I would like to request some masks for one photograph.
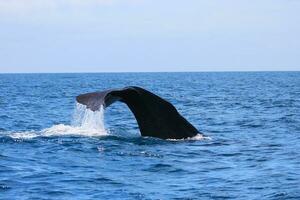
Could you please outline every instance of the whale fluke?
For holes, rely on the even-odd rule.
[[[125,103],[130,109],[133,113],[136,119],[142,136],[147,136],[156,137],[164,139],[181,139],[185,138],[192,137],[200,133],[197,129],[182,116],[178,112],[172,104],[158,96],[144,89],[139,87],[132,86],[130,87],[126,87],[122,89],[115,89],[97,92],[82,94],[76,97],[77,102],[87,106],[87,108],[93,111],[96,111],[100,109],[101,105],[105,108],[117,101]]]

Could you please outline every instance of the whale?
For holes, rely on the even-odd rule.
[[[181,139],[190,138],[202,133],[197,130],[194,126],[183,117],[171,103],[155,94],[143,88],[135,86],[130,86],[119,89],[111,89],[103,91],[98,91],[89,93],[81,94],[76,97],[76,101],[80,104],[85,105],[87,109],[94,111],[98,111],[101,107],[105,108],[118,101],[126,104],[134,115],[135,117],[142,136],[154,137],[164,139]]]

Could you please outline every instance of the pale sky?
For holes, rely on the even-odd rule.
[[[91,72],[148,71],[255,71],[300,70],[300,0],[163,0],[20,0],[0,0],[0,73],[15,72]]]

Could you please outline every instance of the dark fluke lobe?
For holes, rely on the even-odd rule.
[[[105,108],[117,101],[120,101],[127,104],[127,105],[133,113],[137,121],[142,136],[149,136],[161,138],[166,139],[181,139],[195,136],[200,132],[182,116],[178,112],[172,104],[158,96],[144,89],[139,87],[132,86],[121,89],[116,89],[90,93],[82,94],[76,97],[77,102],[86,106],[93,111],[98,111],[102,104]]]

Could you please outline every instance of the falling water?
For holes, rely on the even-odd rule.
[[[94,112],[88,109],[83,104],[76,103],[74,110],[73,117],[71,125],[60,124],[54,125],[49,128],[46,128],[40,131],[34,131],[16,132],[10,133],[10,136],[14,138],[24,139],[28,139],[33,138],[40,136],[50,136],[69,135],[92,136],[100,136],[109,135],[105,128],[104,123],[104,109],[102,105],[99,110]]]
[[[81,127],[82,129],[98,131],[99,132],[105,132],[104,119],[104,109],[102,105],[99,110],[94,112],[89,109],[85,108],[87,107],[81,104],[77,103],[76,102],[76,107],[74,111],[72,123],[72,126],[77,127]]]
[[[99,110],[94,112],[86,108],[86,106],[78,103],[77,102],[74,110],[73,117],[71,125],[65,125],[63,124],[55,125],[49,128],[43,130],[43,135],[45,136],[58,135],[73,135],[94,136],[101,136],[106,135],[108,134],[106,130],[105,131],[104,120],[104,109],[102,105]]]

